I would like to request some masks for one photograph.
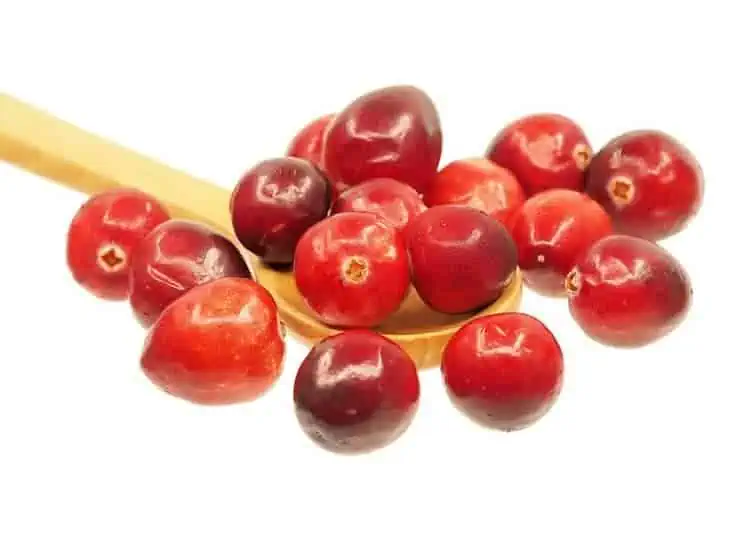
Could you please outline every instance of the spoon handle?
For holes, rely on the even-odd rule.
[[[120,187],[131,187],[153,195],[167,206],[173,217],[197,220],[231,236],[231,225],[229,211],[230,191],[197,178],[88,132],[6,94],[0,93],[0,159],[26,170],[89,195]]]

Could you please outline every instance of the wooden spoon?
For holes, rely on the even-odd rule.
[[[87,194],[94,194],[116,187],[132,187],[153,195],[168,207],[173,217],[199,221],[223,233],[236,243],[232,230],[229,206],[231,191],[187,174],[85,131],[9,96],[0,93],[0,158],[34,173]],[[475,316],[517,310],[521,299],[522,289],[521,273],[517,271],[508,287],[497,301],[475,314],[445,315],[429,309],[412,289],[400,310],[377,330],[405,348],[420,368],[438,365],[446,342],[461,325]],[[299,339],[310,344],[339,331],[325,326],[316,319],[299,294],[291,272],[277,271],[265,266],[252,253],[244,253],[257,280],[273,294],[283,321]]]

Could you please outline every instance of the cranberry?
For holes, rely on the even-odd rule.
[[[582,129],[573,121],[561,115],[555,114],[534,114],[512,122],[497,135],[489,146],[486,157],[492,161],[512,171],[526,192],[530,196],[548,189],[569,189],[579,191],[584,189],[584,174],[592,156],[592,149]]]
[[[324,166],[330,177],[334,180],[353,185],[378,177],[392,178],[408,184],[423,193],[425,188],[436,172],[442,149],[442,137],[438,113],[431,99],[422,91],[412,86],[394,86],[373,91],[356,99],[334,118],[326,130],[324,157]]]
[[[375,214],[359,213],[337,214],[315,225],[304,234],[297,246],[294,268],[296,285],[306,302],[315,312],[320,320],[329,325],[341,327],[375,327],[398,309],[408,292],[410,281],[408,260],[401,234]]]
[[[172,220],[158,226],[143,239],[136,252],[132,263],[130,280],[131,294],[130,301],[136,316],[143,326],[147,327],[154,323],[164,309],[183,294],[197,285],[228,276],[251,278],[251,274],[247,264],[238,250],[229,240],[200,224],[188,221]]]
[[[333,213],[352,212],[368,212],[376,214],[381,217],[395,228],[402,232],[411,220],[426,209],[421,197],[417,191],[409,186],[396,180],[387,178],[378,178],[367,181],[344,192],[335,203],[332,209]]]
[[[276,304],[266,289],[251,280],[242,278],[224,278],[192,289],[168,307],[149,332],[141,360],[142,369],[149,379],[165,391],[177,397],[199,404],[226,404],[252,400],[266,391],[278,377],[281,371],[284,352],[284,343],[280,328]]]
[[[452,162],[436,175],[424,197],[425,202],[430,206],[449,204],[466,205],[482,211],[495,218],[508,227],[512,216],[527,198],[518,181],[510,171],[485,159],[465,159]]]
[[[571,314],[587,334],[597,341],[613,346],[634,347],[645,345],[663,337],[672,331],[682,322],[690,307],[692,292],[689,276],[677,260],[664,249],[645,239],[622,235],[612,235],[597,242],[584,254],[566,280]]]
[[[585,194],[574,191],[553,189],[534,196],[527,200],[515,217],[512,226],[512,236],[517,246],[519,265],[526,283],[535,290],[547,295],[565,295],[564,279],[575,264],[578,257],[595,242],[613,231],[610,217],[600,205]]]
[[[289,157],[295,157],[307,160],[320,167],[322,162],[324,133],[334,114],[328,114],[314,120],[308,124],[293,138],[288,147],[286,155]]]
[[[244,175],[233,192],[231,200],[232,222],[235,234],[244,247],[258,256],[267,264],[287,264],[292,262],[296,245],[301,235],[311,226],[326,216],[329,209],[330,193],[328,180],[312,163],[296,158],[281,158],[263,161]]]
[[[623,233],[656,241],[674,234],[683,229],[698,211],[702,201],[704,184],[702,170],[690,152],[673,138],[659,131],[635,131],[620,136],[609,142],[594,158],[587,175],[587,192],[602,204],[613,217],[616,228]]]
[[[443,353],[441,368],[447,390],[454,403],[472,419],[486,426],[508,431],[524,428],[534,423],[547,413],[558,397],[562,387],[563,373],[563,355],[557,340],[544,324],[531,316],[515,313],[502,313],[474,319],[459,329],[449,341]]]
[[[379,334],[368,330],[352,330],[324,339],[313,348],[299,368],[294,385],[294,399],[297,417],[302,428],[318,444],[332,451],[344,453],[366,452],[386,446],[406,430],[416,412],[420,391],[417,369],[408,354],[395,343]]]
[[[74,280],[91,293],[100,298],[111,300],[125,300],[129,295],[129,271],[132,251],[149,231],[169,218],[168,214],[156,199],[147,194],[131,189],[115,189],[94,196],[87,200],[77,212],[72,220],[67,237],[67,262]]]
[[[414,284],[419,295],[425,303],[433,309],[445,313],[465,313],[481,308],[497,299],[512,278],[517,265],[516,247],[504,226],[484,213],[470,207],[453,205],[441,205],[430,208],[411,222],[405,232],[411,263]]]

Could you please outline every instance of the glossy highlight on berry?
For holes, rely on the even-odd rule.
[[[311,226],[327,216],[330,204],[330,185],[325,176],[310,162],[297,158],[278,158],[260,162],[243,176],[232,193],[231,202],[232,225],[239,242],[248,250],[258,256],[267,264],[285,265],[292,262],[296,245],[302,234]]]
[[[675,330],[684,320],[690,308],[693,292],[689,276],[678,260],[661,247],[645,239],[623,235],[611,235],[600,240],[584,253],[566,280],[570,311],[575,320],[588,335],[603,344],[620,347],[639,347],[655,342]]]
[[[399,437],[409,426],[417,410],[420,388],[417,370],[413,362],[403,349],[385,337],[369,330],[351,330],[327,338],[315,345],[299,368],[294,382],[294,401],[297,418],[304,432],[320,446],[332,451],[347,454],[369,452],[386,446]]]
[[[545,415],[556,401],[562,388],[564,365],[562,350],[552,332],[540,321],[526,314],[503,313],[477,318],[465,325],[452,337],[444,351],[441,369],[449,396],[460,410],[479,424],[504,431],[511,431],[528,427]]]
[[[407,254],[401,234],[385,221],[375,214],[359,212],[348,212],[334,215],[320,222],[307,231],[299,241],[296,251],[294,270],[296,286],[307,304],[319,320],[329,325],[342,328],[361,327],[371,328],[377,326],[398,309],[406,296],[410,285],[410,274]]]
[[[407,184],[423,193],[436,172],[442,149],[442,135],[439,117],[435,105],[427,94],[418,88],[410,86],[394,86],[372,91],[357,98],[333,118],[326,131],[323,166],[332,180],[350,185],[355,185],[374,178],[392,178]]]
[[[252,278],[250,269],[239,251],[228,239],[199,223],[181,220],[170,220],[154,229],[141,241],[133,261],[130,277],[131,305],[138,320],[145,327],[151,326],[167,306],[196,286],[225,277]]]
[[[626,133],[610,141],[595,157],[588,171],[586,191],[610,213],[618,230],[623,233],[657,241],[675,234],[684,229],[699,211],[704,195],[704,177],[700,166],[692,154],[674,138],[662,132],[646,130]]]
[[[230,404],[254,400],[263,394],[277,379],[281,372],[285,346],[280,327],[276,304],[268,291],[252,280],[241,278],[224,278],[192,289],[168,307],[149,332],[141,358],[141,366],[146,376],[156,385],[171,395],[196,404],[213,405]]]
[[[133,253],[145,236],[158,225],[170,219],[167,210],[151,195],[132,189],[125,188],[111,190],[92,196],[80,208],[72,219],[67,235],[66,254],[67,263],[74,280],[86,290],[99,298],[118,301],[130,297],[129,276]]]
[[[518,119],[507,126],[491,141],[485,156],[493,162],[510,170],[516,177],[528,196],[552,189],[568,189],[583,192],[585,184],[585,174],[593,155],[591,146],[582,128],[572,120],[559,114],[534,114]]]

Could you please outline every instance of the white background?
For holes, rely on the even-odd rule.
[[[706,172],[707,188],[703,211],[685,232],[663,243],[682,261],[694,280],[695,300],[689,319],[671,337],[635,352],[610,349],[591,343],[570,319],[566,304],[527,292],[522,309],[540,318],[556,332],[566,355],[566,386],[556,407],[532,429],[508,435],[475,427],[448,404],[437,369],[422,374],[422,404],[411,429],[396,444],[372,455],[348,458],[321,451],[302,434],[292,413],[292,378],[306,348],[290,343],[284,374],[276,388],[256,403],[228,408],[198,408],[164,395],[147,382],[136,366],[144,334],[125,305],[96,301],[72,282],[64,258],[66,228],[83,196],[4,164],[0,167],[0,554],[151,554],[314,553],[329,554],[420,553],[436,548],[445,553],[668,553],[737,554],[738,474],[738,264],[738,106],[736,20],[720,2],[554,2],[412,3],[394,2],[196,2],[191,6],[153,2],[42,2],[0,0],[0,88],[88,129],[227,187],[259,159],[280,155],[295,131],[313,117],[336,110],[367,89],[406,82],[424,88],[439,106],[445,136],[443,161],[481,154],[496,131],[510,119],[534,111],[560,111],[583,124],[596,149],[615,134],[651,126],[672,133],[694,151]]]

